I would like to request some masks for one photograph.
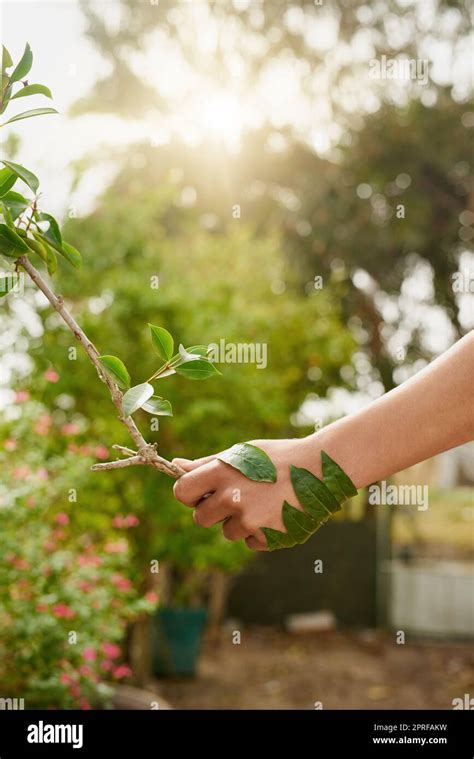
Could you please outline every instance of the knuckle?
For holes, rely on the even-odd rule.
[[[231,541],[237,540],[236,533],[235,525],[233,525],[233,524],[229,522],[224,524],[222,528],[224,537],[228,540]]]
[[[206,518],[206,514],[201,508],[197,507],[194,511],[193,517],[195,524],[201,527],[205,527],[209,526],[208,519]]]
[[[247,535],[252,535],[260,528],[254,524],[252,520],[249,519],[244,517],[241,521],[241,525],[243,530],[246,534]]]

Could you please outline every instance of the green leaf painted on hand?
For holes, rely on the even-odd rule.
[[[130,376],[123,362],[117,357],[110,355],[104,355],[99,357],[99,360],[106,370],[121,389],[125,389],[129,388],[131,383]]]
[[[23,254],[28,252],[28,246],[16,232],[5,224],[0,224],[0,253],[9,257],[17,258]]]
[[[306,469],[293,466],[290,466],[291,481],[297,497],[301,504],[310,515],[317,519],[327,518],[333,512],[340,510],[341,506],[322,481]]]
[[[154,392],[153,386],[149,383],[145,382],[129,389],[123,397],[123,410],[126,417],[131,415],[145,404],[150,399]]]
[[[8,160],[1,159],[0,161],[17,176],[28,185],[33,192],[36,193],[39,187],[39,181],[37,177],[30,171],[21,165]]]
[[[324,482],[327,488],[332,492],[336,499],[340,502],[357,495],[357,490],[352,481],[335,461],[328,456],[324,451],[321,451],[321,456],[323,476]]]
[[[204,380],[212,376],[221,374],[221,372],[209,361],[203,358],[198,358],[200,359],[190,361],[186,363],[176,366],[176,373],[177,373],[189,379],[198,380]]]
[[[6,121],[1,125],[4,126],[13,123],[17,121],[22,120],[33,117],[44,115],[53,114],[57,114],[58,112],[56,109],[49,107],[45,108],[41,108],[33,109],[17,114]]]
[[[299,544],[306,542],[317,529],[321,525],[320,521],[314,519],[304,512],[295,508],[285,501],[283,505],[283,510],[282,514],[284,524],[288,534]]]
[[[11,100],[29,96],[37,94],[42,94],[49,98],[52,98],[52,94],[49,88],[44,85],[40,84],[32,84],[23,87],[10,98]]]
[[[11,77],[11,81],[14,82],[19,81],[27,75],[31,68],[33,60],[33,55],[29,43],[26,43],[25,49],[22,57],[12,73]],[[11,63],[8,65],[12,65]]]
[[[266,538],[268,551],[272,551],[281,548],[293,547],[297,543],[288,534],[274,529],[273,528],[263,527],[261,529]]]
[[[17,180],[17,175],[8,168],[4,168],[0,170],[0,197],[4,197],[10,190],[13,186]]]
[[[173,416],[171,403],[169,401],[158,396],[153,395],[148,401],[141,406],[143,410],[153,415]]]
[[[277,479],[277,472],[275,467],[268,454],[261,449],[249,443],[235,444],[229,449],[219,454],[217,458],[239,470],[245,476],[253,481],[270,482],[274,483]]]
[[[173,355],[174,345],[174,340],[171,334],[165,329],[161,327],[149,324],[151,335],[152,343],[158,354],[165,362],[169,361]]]
[[[321,457],[324,482],[305,469],[290,465],[290,476],[295,493],[304,511],[298,510],[285,501],[282,508],[282,517],[287,533],[265,527],[260,527],[266,538],[268,551],[292,546],[306,542],[328,519],[330,515],[341,508],[341,503],[348,498],[357,494],[357,490],[352,482],[339,465],[328,456],[325,452],[321,451]]]

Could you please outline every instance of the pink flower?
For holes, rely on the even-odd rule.
[[[80,581],[78,584],[79,589],[83,592],[87,593],[94,588],[92,587],[94,587],[92,583],[87,581]]]
[[[144,596],[147,601],[151,603],[156,604],[158,601],[158,597],[157,593],[153,590],[149,590]]]
[[[58,618],[65,618],[69,619],[74,617],[75,613],[70,607],[65,604],[56,604],[53,608],[53,614]]]
[[[130,514],[125,517],[118,515],[112,520],[113,526],[119,529],[121,528],[136,527],[139,523],[139,519],[134,514]]]
[[[36,606],[36,611],[39,613],[44,613],[48,611],[48,609],[47,605],[42,603],[38,603]]]
[[[113,673],[114,678],[119,679],[121,679],[132,676],[132,671],[128,665],[124,664],[117,666],[113,671],[112,675]]]
[[[120,647],[112,643],[106,642],[102,644],[101,649],[102,651],[108,659],[115,659],[121,654]]]
[[[79,565],[85,567],[89,566],[90,567],[99,567],[102,563],[102,559],[98,556],[90,556],[80,555],[78,558]]]
[[[25,402],[29,399],[30,395],[29,395],[28,391],[22,390],[15,392],[15,402],[17,403],[21,403]]]
[[[56,523],[62,526],[65,526],[69,524],[69,517],[66,513],[62,512],[61,512],[56,515],[55,519]]]
[[[72,697],[77,699],[80,695],[80,688],[78,684],[74,682],[71,682],[69,686],[69,690]]]
[[[89,703],[86,698],[82,697],[81,697],[79,701],[80,709],[83,710],[90,710],[91,708],[90,704]]]
[[[97,458],[101,460],[105,460],[109,457],[109,453],[108,449],[104,446],[103,445],[99,445],[94,448],[94,453],[96,457]]]
[[[69,674],[65,673],[61,673],[59,679],[60,682],[65,685],[70,685],[74,682],[72,678]]]
[[[114,574],[111,580],[113,585],[119,590],[125,592],[132,590],[132,584],[129,579],[120,574]]]
[[[48,471],[44,468],[41,468],[37,470],[36,474],[38,478],[39,479],[44,481],[49,479],[49,475]]]
[[[33,428],[35,433],[42,436],[46,436],[48,434],[51,424],[52,420],[50,416],[46,414],[42,414],[44,415],[39,416]]]
[[[83,657],[85,661],[94,661],[96,658],[96,653],[95,649],[91,647],[88,647],[84,649],[83,653]]]
[[[6,439],[4,445],[5,450],[9,451],[13,451],[17,448],[16,442],[14,439]]]
[[[89,678],[93,672],[91,668],[88,665],[84,664],[79,667],[79,674],[84,677]]]
[[[108,542],[104,547],[104,551],[109,554],[118,553],[123,553],[127,552],[128,548],[128,543],[124,540],[113,542]]]
[[[134,527],[138,525],[139,525],[139,520],[137,516],[133,514],[130,514],[125,517],[126,526],[129,527]]]
[[[12,475],[15,480],[19,480],[24,479],[29,475],[31,474],[31,470],[29,466],[27,465],[24,465],[17,467],[13,470]]]
[[[53,531],[52,536],[53,540],[57,541],[65,539],[66,535],[65,531],[59,528],[58,528]]]
[[[17,569],[22,570],[27,570],[30,568],[29,564],[27,560],[23,558],[15,558],[13,562],[13,566]]]
[[[70,422],[72,423],[65,423],[61,428],[61,433],[65,436],[78,434],[80,431],[80,427],[78,424],[74,423]]]
[[[53,383],[57,383],[58,382],[60,378],[58,373],[53,369],[52,368],[48,368],[45,372],[44,374],[44,378],[49,382]]]
[[[104,660],[101,664],[101,669],[105,672],[110,672],[112,668],[112,662],[109,660]]]

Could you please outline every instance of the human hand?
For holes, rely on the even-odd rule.
[[[244,539],[249,548],[260,551],[267,550],[266,538],[260,527],[267,527],[286,532],[282,517],[282,505],[285,500],[298,509],[303,510],[295,495],[290,477],[290,464],[302,467],[321,477],[319,446],[314,436],[308,438],[280,440],[256,440],[250,442],[267,453],[277,470],[277,479],[275,483],[257,482],[249,479],[233,467],[219,460],[216,454],[193,461],[177,458],[172,461],[187,471],[175,484],[174,491],[176,498],[186,505],[194,508],[194,520],[198,526],[210,527],[222,521],[224,537],[231,541]]]

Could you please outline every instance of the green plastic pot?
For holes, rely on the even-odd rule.
[[[153,617],[152,634],[152,658],[154,674],[158,676],[194,676],[199,655],[206,622],[207,612],[202,608],[160,608]]]

